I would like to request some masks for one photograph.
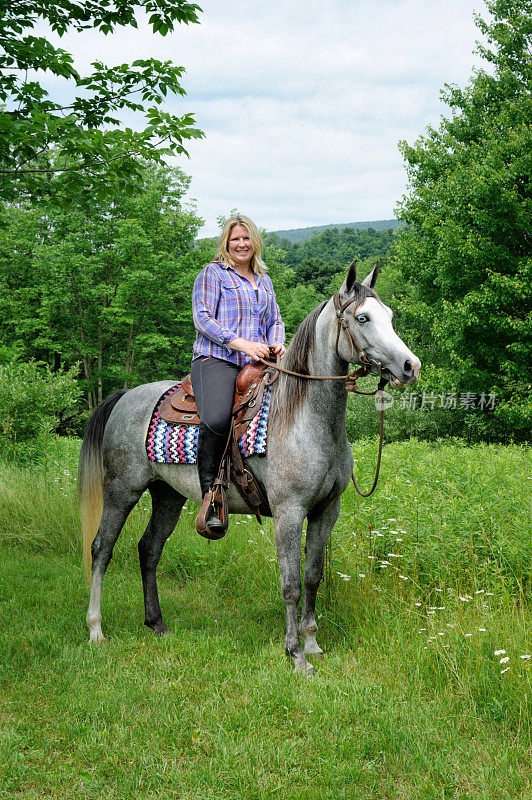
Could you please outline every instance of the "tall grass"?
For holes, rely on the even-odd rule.
[[[366,581],[393,585],[397,593],[409,595],[413,586],[428,597],[435,587],[445,591],[494,589],[516,595],[529,592],[532,564],[530,513],[532,478],[530,449],[523,447],[479,444],[473,447],[442,441],[431,443],[412,440],[385,445],[380,482],[377,491],[369,500],[357,497],[351,486],[344,495],[341,514],[332,536],[331,549],[335,571],[354,578],[363,572]],[[58,438],[38,466],[31,470],[0,462],[0,540],[59,551],[78,547],[80,539],[75,480],[79,441]],[[276,558],[270,547],[273,537],[271,521],[266,520],[261,534],[251,516],[233,517],[233,530],[245,526],[245,562],[251,558],[265,568]],[[139,539],[149,519],[150,501],[146,493],[131,515],[117,550],[119,557],[137,557],[132,543]],[[187,549],[204,543],[188,536],[194,509],[189,505],[184,511],[176,532],[166,547],[167,557],[178,571],[180,561],[187,558]],[[372,482],[376,450],[375,441],[365,441],[354,444],[355,474],[364,487]],[[206,557],[216,569],[231,561],[235,535],[208,549]]]
[[[261,528],[248,516],[232,517],[228,537],[210,545],[192,533],[195,508],[187,504],[159,567],[161,604],[174,636],[160,641],[143,628],[142,593],[136,565],[136,544],[149,518],[149,500],[143,497],[119,540],[105,581],[103,611],[107,646],[88,649],[84,620],[87,599],[82,578],[75,504],[75,444],[58,444],[55,456],[31,473],[4,464],[0,480],[0,556],[3,566],[0,612],[9,624],[0,628],[0,798],[191,798],[199,800],[275,798],[431,798],[529,798],[532,791],[530,710],[532,653],[528,595],[530,578],[529,451],[523,447],[411,442],[386,445],[380,487],[370,501],[346,492],[329,553],[327,574],[318,599],[319,642],[327,651],[312,682],[293,677],[282,653],[284,618],[271,520]],[[356,475],[365,486],[370,483],[375,457],[374,441],[355,445]]]

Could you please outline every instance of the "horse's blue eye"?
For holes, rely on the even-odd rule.
[[[368,321],[369,321],[369,317],[367,315],[361,314],[356,317],[356,320],[360,323],[364,323]]]

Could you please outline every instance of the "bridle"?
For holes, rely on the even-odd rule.
[[[281,373],[291,376],[311,380],[346,380],[346,391],[367,396],[374,396],[383,390],[388,381],[381,373],[377,390],[371,391],[362,391],[357,385],[357,380],[370,374],[371,366],[379,366],[380,371],[382,366],[368,357],[356,341],[349,327],[348,321],[344,315],[345,311],[355,302],[356,298],[347,299],[342,304],[339,291],[332,297],[335,308],[337,323],[337,331],[335,349],[339,358],[338,348],[340,333],[344,332],[350,345],[350,363],[352,363],[355,351],[360,362],[360,366],[345,375],[337,376],[321,376],[304,374],[288,370],[280,366],[278,354],[276,363],[260,357],[258,360],[273,370],[272,376],[266,385],[270,385],[275,382]],[[384,426],[384,406],[381,401],[380,416],[380,423],[379,446],[375,478],[370,490],[366,493],[362,492],[357,483],[353,472],[351,477],[355,488],[359,495],[363,497],[370,497],[377,485],[380,469],[383,442]]]
[[[336,352],[339,357],[338,348],[340,333],[343,331],[350,345],[350,354],[349,363],[353,363],[353,358],[355,351],[362,366],[367,366],[368,370],[367,374],[369,374],[369,368],[375,364],[365,353],[359,346],[350,330],[348,320],[344,317],[344,312],[354,303],[356,298],[348,299],[342,303],[340,298],[340,294],[338,291],[333,297],[337,321]]]

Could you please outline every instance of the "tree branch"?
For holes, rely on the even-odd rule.
[[[114,161],[123,159],[131,155],[139,155],[140,151],[136,150],[132,150],[104,161],[99,161],[95,159],[73,167],[32,169],[26,170],[0,170],[0,174],[15,175],[42,173],[54,173],[76,171],[81,170],[94,165],[99,166],[104,166]],[[166,141],[170,137],[170,133],[168,135],[153,145],[154,150]],[[22,163],[27,163],[28,160]]]

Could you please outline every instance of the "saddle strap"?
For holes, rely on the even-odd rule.
[[[259,482],[249,467],[245,466],[235,435],[232,439],[231,466],[231,478],[236,486],[240,494],[247,504],[254,512],[259,523],[262,524],[261,514],[268,516],[272,516],[270,508],[265,494]],[[234,427],[234,420],[231,426]]]

